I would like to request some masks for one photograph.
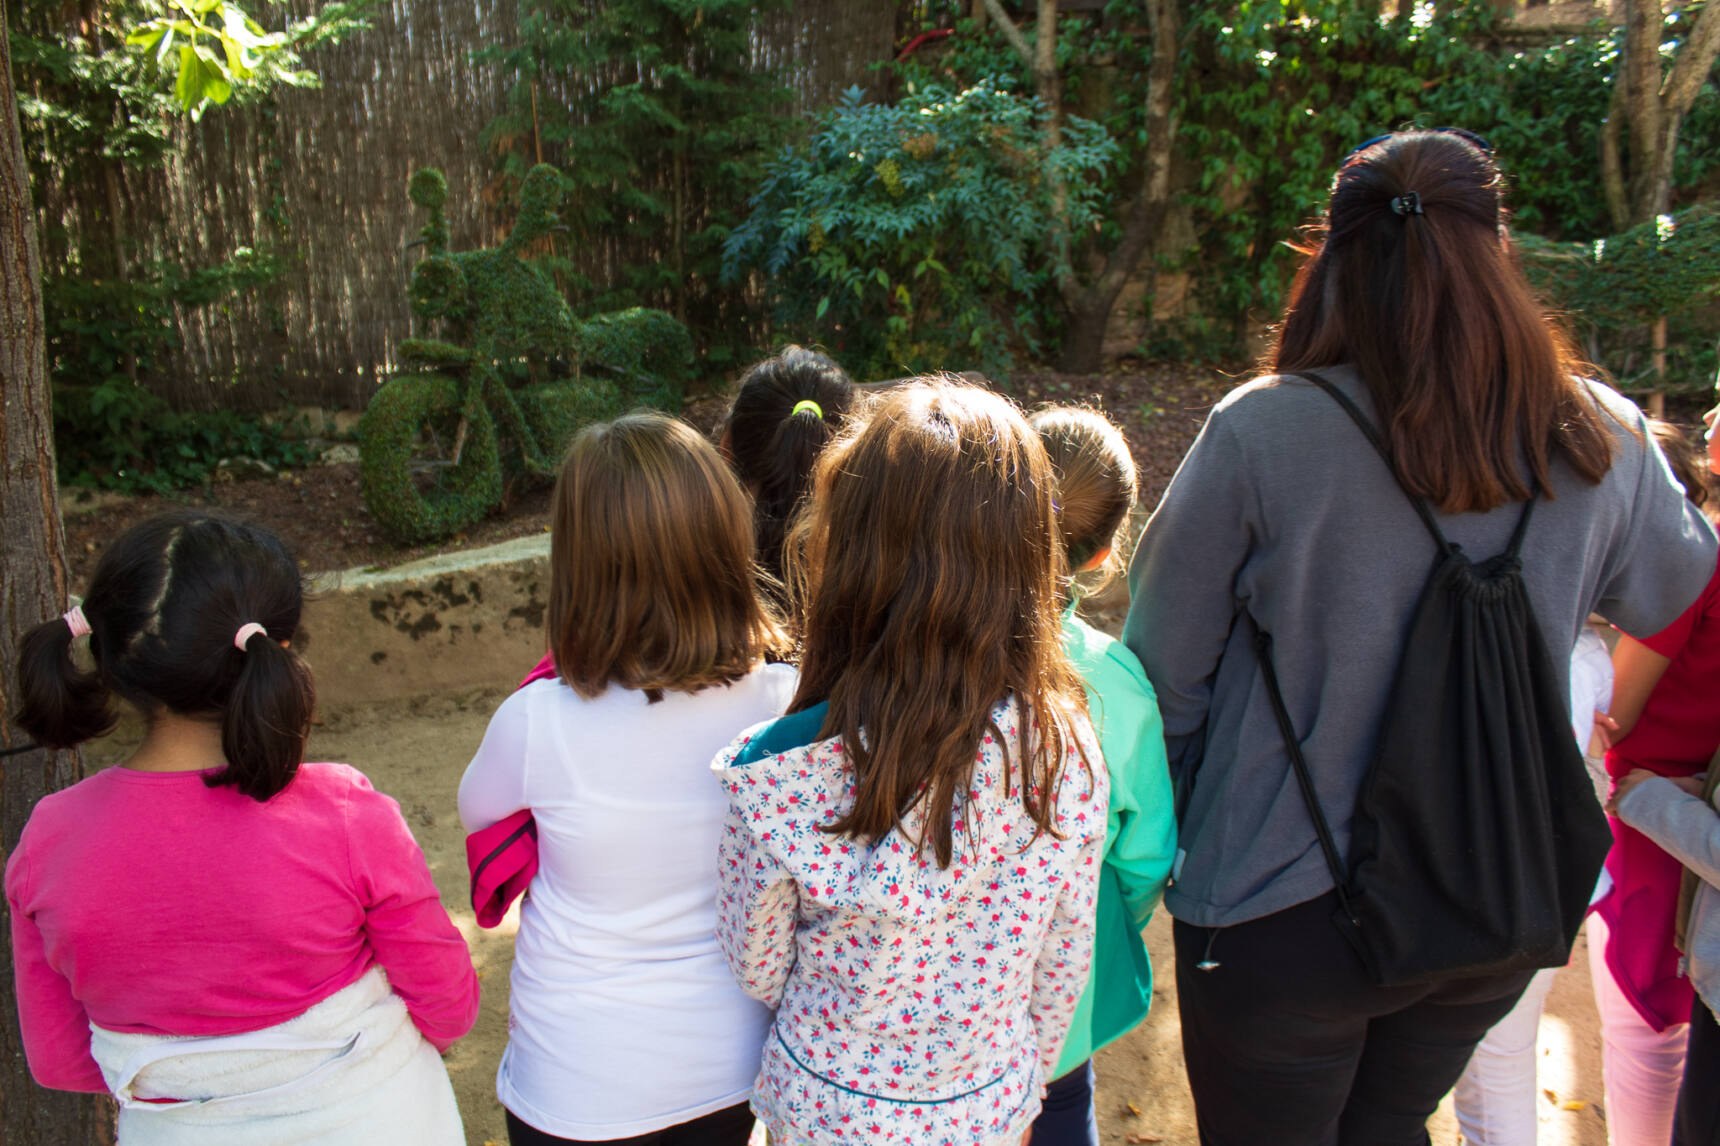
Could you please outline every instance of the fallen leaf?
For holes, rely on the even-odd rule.
[[[1543,1088],[1542,1092],[1549,1102],[1556,1104],[1559,1102],[1557,1094],[1550,1088]]]
[[[1559,1109],[1567,1111],[1579,1111],[1585,1108],[1587,1103],[1580,1100],[1569,1100],[1559,1104]]]
[[[1131,1114],[1138,1117],[1142,1115],[1141,1109],[1133,1102],[1127,1103],[1127,1107]]]
[[[1150,1134],[1142,1134],[1138,1135],[1130,1135],[1126,1140],[1130,1144],[1152,1143],[1158,1143],[1164,1141],[1161,1136]]]

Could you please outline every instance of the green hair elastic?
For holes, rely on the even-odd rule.
[[[806,399],[798,402],[791,412],[791,417],[808,411],[821,420],[825,417],[822,408],[816,401]]]

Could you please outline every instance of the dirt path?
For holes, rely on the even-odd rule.
[[[504,690],[437,696],[335,711],[312,737],[310,758],[348,762],[364,771],[379,789],[398,799],[435,875],[444,903],[469,943],[484,989],[483,1009],[475,1029],[446,1058],[466,1124],[468,1146],[507,1143],[502,1111],[494,1096],[494,1074],[507,1034],[507,988],[517,910],[494,932],[477,928],[468,903],[463,838],[456,811],[457,782]],[[1098,1055],[1098,1106],[1103,1146],[1137,1143],[1197,1146],[1193,1112],[1181,1057],[1169,920],[1161,911],[1146,932],[1157,979],[1153,1012],[1141,1027]],[[1580,941],[1572,966],[1560,973],[1541,1025],[1540,1146],[1605,1146],[1598,1027],[1586,970],[1586,942]],[[135,729],[123,729],[91,754],[92,768],[115,763],[134,739]],[[1459,1140],[1448,1100],[1430,1125],[1436,1146],[1452,1146]],[[1564,1111],[1546,1097],[1549,1090],[1559,1103],[1582,1102],[1581,1110]]]

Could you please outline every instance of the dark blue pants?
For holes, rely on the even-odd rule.
[[[1094,1097],[1094,1073],[1091,1059],[1049,1083],[1041,1112],[1033,1125],[1031,1146],[1099,1146]]]

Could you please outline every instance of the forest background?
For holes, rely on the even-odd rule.
[[[131,490],[205,481],[217,455],[291,453],[258,414],[293,407],[362,408],[397,364],[397,346],[414,332],[406,292],[420,219],[404,193],[410,172],[428,164],[448,173],[454,247],[490,245],[507,233],[524,170],[543,159],[564,174],[566,228],[536,251],[578,314],[638,305],[663,308],[690,328],[703,377],[719,382],[784,340],[821,344],[860,377],[975,368],[1001,379],[1032,362],[1089,372],[1121,357],[1238,364],[1257,353],[1294,270],[1296,230],[1316,212],[1335,166],[1354,145],[1395,127],[1461,125],[1488,137],[1503,163],[1531,271],[1596,360],[1626,389],[1704,389],[1713,384],[1720,331],[1720,87],[1701,69],[1657,195],[1630,107],[1623,5],[1327,0],[1065,0],[1061,7],[979,0],[374,0],[338,6],[358,21],[303,52],[319,83],[239,90],[221,114],[189,118],[123,34],[165,11],[164,0],[6,0],[15,78],[41,243],[48,356],[62,480]],[[1675,7],[1657,30],[1668,59],[1689,40],[1705,5]],[[330,7],[292,0],[256,12],[266,24],[306,17]]]

